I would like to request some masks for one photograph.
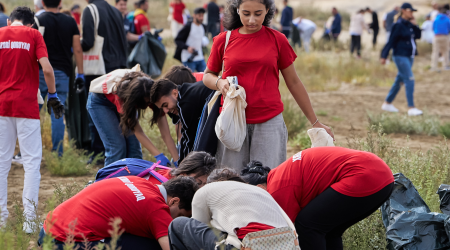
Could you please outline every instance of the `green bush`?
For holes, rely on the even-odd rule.
[[[449,139],[450,137],[450,123],[446,123],[442,125],[441,125],[439,129],[440,134],[442,134],[445,138]]]
[[[289,141],[289,145],[292,147],[296,148],[300,148],[300,150],[303,150],[311,147],[311,141],[308,135],[306,130],[299,133],[295,136],[290,139]]]
[[[389,134],[392,133],[419,134],[434,136],[438,135],[440,130],[440,122],[437,116],[428,115],[427,112],[420,116],[409,116],[406,114],[388,113],[374,114],[368,113],[369,125],[382,125],[384,132]]]

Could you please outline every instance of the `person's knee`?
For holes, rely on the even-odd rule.
[[[184,230],[184,227],[189,223],[191,219],[187,217],[177,217],[170,223],[169,228],[169,234],[182,235]]]

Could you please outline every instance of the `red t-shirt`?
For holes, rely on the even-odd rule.
[[[195,77],[197,82],[200,81],[202,81],[203,80],[204,72],[195,72],[194,74],[193,72],[194,77]]]
[[[185,8],[185,4],[181,2],[177,4],[175,3],[171,3],[170,6],[171,7],[173,8],[173,19],[179,23],[182,24],[184,23],[182,14]]]
[[[163,196],[158,187],[142,178],[134,176],[113,178],[94,183],[76,195],[60,205],[55,209],[52,215],[48,214],[43,228],[47,230],[48,223],[55,223],[50,227],[50,231],[57,240],[65,242],[66,235],[69,230],[69,224],[76,220],[75,233],[75,242],[83,241],[82,234],[90,241],[97,241],[111,236],[108,232],[111,228],[109,224],[111,218],[120,217],[122,220],[121,227],[126,232],[138,236],[156,239],[168,235],[168,227],[172,220],[169,209]]]
[[[115,94],[105,94],[105,97],[116,106],[118,112],[121,113],[122,113],[122,103],[120,101],[119,97]]]
[[[371,195],[379,191],[394,181],[393,175],[389,167],[384,161],[374,154],[367,152],[338,147],[318,147],[304,150],[298,153],[276,168],[270,171],[268,178],[267,190],[284,210],[293,222],[300,211],[311,201],[329,187],[342,194],[353,197],[363,197]]]
[[[25,26],[7,26],[0,29],[0,116],[34,119],[39,119],[39,109],[37,96],[39,85],[39,65],[38,60],[48,56],[46,46],[43,38],[39,31]]]
[[[254,124],[266,122],[284,111],[279,90],[279,71],[288,67],[294,62],[297,56],[290,45],[285,35],[273,29],[263,26],[260,31],[252,34],[240,34],[238,29],[232,31],[228,45],[224,57],[224,47],[226,39],[226,32],[221,33],[215,37],[207,64],[207,68],[215,72],[220,72],[222,68],[222,59],[224,59],[224,67],[223,78],[230,76],[237,76],[239,84],[245,89],[247,106],[246,111],[246,120],[247,124]]]
[[[162,169],[155,171],[160,174],[169,180],[173,178],[174,177],[170,174],[170,170],[166,169]],[[149,174],[149,176],[148,181],[156,185],[161,185],[161,182],[156,179],[156,178]]]
[[[137,36],[138,35],[140,35],[145,32],[150,30],[150,24],[148,19],[144,14],[140,14],[134,17],[134,22]],[[148,30],[141,30],[142,25],[143,26],[147,26],[148,28]]]
[[[253,222],[251,223],[250,223],[245,227],[238,229],[236,229],[236,234],[239,239],[244,239],[247,234],[250,233],[267,230],[272,229],[274,229],[274,227],[264,224]]]

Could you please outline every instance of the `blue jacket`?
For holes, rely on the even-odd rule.
[[[7,22],[8,16],[6,15],[2,12],[0,12],[0,28],[3,27],[7,26]]]
[[[291,28],[291,23],[293,19],[293,10],[291,7],[287,6],[283,9],[280,22],[282,26],[283,30],[290,30]]]
[[[386,44],[381,53],[381,58],[387,58],[390,50],[392,47],[394,56],[401,56],[412,57],[417,55],[417,49],[415,40],[421,38],[421,32],[420,28],[416,25],[414,25],[410,22],[403,19],[399,18],[399,20],[393,25],[388,43]]]
[[[337,34],[341,33],[341,17],[339,13],[338,12],[335,16],[335,17],[331,26],[331,33],[333,34]]]
[[[441,13],[439,14],[438,14],[434,22],[433,23],[433,30],[436,36],[437,35],[448,35],[450,32],[450,18],[445,15]]]

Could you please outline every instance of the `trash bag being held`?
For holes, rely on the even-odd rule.
[[[158,38],[149,32],[146,32],[136,45],[130,54],[127,61],[129,68],[130,68],[139,63],[143,72],[153,77],[161,76],[163,66],[167,55],[164,45],[158,40]]]
[[[445,214],[450,215],[450,185],[442,184],[441,184],[437,192],[437,193],[439,196],[440,206],[440,210]]]

